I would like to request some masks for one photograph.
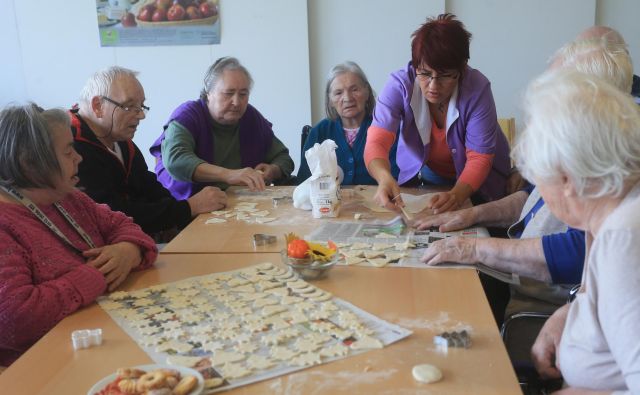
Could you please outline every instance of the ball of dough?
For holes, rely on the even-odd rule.
[[[427,383],[433,383],[439,381],[442,377],[442,372],[435,366],[428,364],[421,364],[413,367],[412,372],[414,379],[420,382]]]

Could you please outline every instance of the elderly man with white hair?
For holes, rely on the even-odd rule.
[[[424,217],[416,221],[415,225],[421,229],[439,225],[441,232],[467,228],[475,224],[487,226],[509,226],[508,233],[511,239],[491,238],[480,239],[459,237],[449,238],[432,244],[423,257],[423,261],[431,265],[446,262],[473,263],[480,262],[496,269],[515,273],[537,281],[523,280],[523,285],[512,288],[513,297],[508,308],[508,313],[519,311],[554,311],[566,301],[570,286],[547,287],[539,283],[574,284],[580,281],[584,256],[584,236],[582,232],[569,226],[561,221],[549,211],[537,188],[529,187],[499,200],[459,211]],[[625,45],[604,40],[581,40],[568,43],[555,53],[549,69],[573,69],[599,77],[613,84],[623,92],[630,92],[633,71],[632,64]]]
[[[640,210],[640,113],[631,96],[601,79],[574,71],[561,70],[544,75],[530,85],[526,97],[526,127],[513,152],[516,163],[526,177],[534,182],[552,213],[565,223],[585,231],[587,254],[581,288],[574,301],[556,312],[545,325],[533,349],[534,362],[542,375],[548,377],[563,377],[569,387],[558,393],[567,394],[640,394],[640,343],[637,338],[640,325],[640,219],[637,214]]]
[[[224,207],[226,203],[226,194],[216,187],[208,187],[188,199],[182,200],[175,199],[157,180],[155,174],[149,171],[141,152],[132,140],[140,124],[149,109],[145,104],[145,94],[135,72],[125,68],[114,66],[97,72],[91,76],[83,88],[78,107],[70,110],[75,149],[84,158],[79,167],[80,187],[96,202],[108,204],[114,211],[120,211],[131,217],[146,233],[156,237],[159,242],[167,241],[167,236],[175,234],[175,230],[185,227],[195,215]]]

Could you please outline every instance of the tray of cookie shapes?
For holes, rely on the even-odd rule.
[[[205,392],[209,393],[227,390],[357,354],[389,345],[411,334],[408,330],[380,319],[299,278],[291,269],[266,262],[233,271],[209,274],[129,292],[119,291],[102,298],[98,302],[118,324],[156,363],[193,368],[199,371],[205,379]]]
[[[193,369],[185,367],[154,364],[147,364],[121,369],[97,382],[87,393],[87,395],[97,395],[120,394],[140,395],[151,393],[165,393],[175,395],[198,395],[202,393],[205,385],[205,381],[202,375],[197,371]]]

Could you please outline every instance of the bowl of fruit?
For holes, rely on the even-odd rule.
[[[216,22],[218,18],[218,7],[217,0],[147,0],[138,10],[135,19],[136,25],[144,27],[156,27],[186,25],[201,25],[212,24]]]
[[[285,236],[287,248],[281,251],[281,255],[283,263],[288,266],[301,277],[306,280],[312,280],[321,278],[341,259],[341,255],[337,253],[338,250],[336,245],[330,241],[325,245],[319,243],[311,242],[301,239],[294,234],[290,233]]]

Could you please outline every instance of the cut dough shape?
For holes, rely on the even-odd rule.
[[[231,212],[224,214],[224,217],[227,218],[235,217],[236,215],[236,213],[234,212]]]
[[[318,350],[321,346],[321,345],[314,341],[307,339],[303,338],[299,338],[294,344],[294,346],[298,351],[303,352],[310,352]]]
[[[418,213],[424,210],[428,205],[431,199],[435,194],[433,193],[429,193],[422,195],[414,195],[406,193],[401,193],[401,198],[405,205],[404,209],[409,213],[413,214]],[[364,206],[374,212],[392,212],[384,207],[381,207],[375,202],[367,197],[365,197]]]
[[[368,259],[368,261],[372,266],[377,267],[379,268],[384,267],[389,263],[389,259],[385,258],[378,258],[374,259]]]
[[[382,251],[368,251],[364,253],[365,257],[365,258],[370,259],[379,258],[384,256],[384,252]]]
[[[286,361],[287,361],[294,357],[295,356],[299,353],[290,349],[285,346],[276,346],[271,348],[270,353],[271,357],[277,360]]]
[[[333,357],[344,356],[348,354],[349,350],[349,348],[340,343],[338,343],[331,346],[323,348],[320,352],[320,355],[324,357]]]
[[[269,215],[269,211],[267,210],[263,210],[261,211],[251,212],[250,214],[251,216],[260,217],[265,217]]]
[[[253,307],[256,308],[261,308],[266,306],[280,304],[277,300],[269,298],[262,298],[264,299],[259,299],[254,302]]]
[[[224,379],[219,377],[214,377],[216,378],[205,379],[204,382],[204,388],[207,389],[211,389],[216,388],[223,384],[224,383]]]
[[[357,350],[360,349],[379,349],[384,347],[383,343],[379,340],[373,337],[369,336],[365,336],[356,341],[350,345],[351,349]]]
[[[288,308],[284,306],[279,305],[276,305],[272,306],[267,306],[262,309],[261,314],[264,317],[268,317],[275,314],[281,313],[288,310]]]
[[[261,224],[263,224],[271,222],[276,220],[278,218],[276,217],[256,217],[255,219],[256,223]]]
[[[224,365],[232,362],[236,362],[241,361],[245,359],[245,355],[241,353],[223,351],[221,350],[215,352],[211,359],[213,366],[219,366]]]
[[[388,239],[397,238],[397,237],[398,236],[394,235],[388,233],[382,232],[375,235],[374,238],[384,239]]]
[[[348,258],[359,258],[364,257],[364,255],[365,251],[361,250],[346,250],[341,252],[342,254],[343,255]]]
[[[247,360],[247,365],[254,369],[259,370],[264,370],[269,368],[275,365],[275,363],[272,359],[259,355],[251,355]]]
[[[298,281],[289,282],[285,283],[287,284],[287,287],[294,289],[300,289],[308,287],[310,285],[306,282],[301,280],[296,280]]]
[[[367,249],[371,247],[371,245],[367,243],[358,242],[352,244],[351,247],[352,250],[356,250]]]
[[[372,248],[372,250],[377,251],[382,251],[388,249],[394,248],[394,246],[393,244],[375,243]]]
[[[436,366],[428,364],[415,365],[412,370],[412,374],[415,380],[420,382],[427,383],[433,383],[438,381],[442,379],[442,372]]]
[[[304,300],[303,298],[295,296],[283,296],[280,302],[281,303],[284,305],[291,305],[297,303],[298,303]]]
[[[201,357],[182,356],[176,355],[172,355],[174,356],[169,356],[166,360],[168,364],[176,366],[182,366],[191,368],[197,365],[203,358]]]
[[[226,223],[227,221],[226,219],[222,218],[213,217],[208,219],[205,222],[205,224],[213,224]]]
[[[277,295],[283,297],[285,297],[289,295],[289,291],[288,288],[273,288],[271,289],[265,291],[265,292]]]
[[[240,343],[235,346],[234,349],[238,352],[251,354],[252,353],[256,350],[258,346],[254,343]]]
[[[359,264],[365,261],[366,259],[362,257],[346,257],[345,262],[346,265],[354,265]]]
[[[301,354],[296,357],[292,358],[290,362],[291,365],[300,366],[309,366],[322,363],[321,362],[320,354],[311,352]]]
[[[239,364],[231,363],[227,363],[221,367],[224,376],[228,379],[232,379],[244,377],[252,373],[252,370],[246,368]]]
[[[224,215],[230,212],[229,210],[217,210],[215,211],[211,211],[211,214],[216,215]]]

